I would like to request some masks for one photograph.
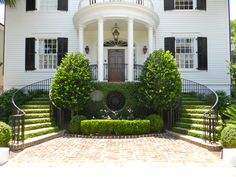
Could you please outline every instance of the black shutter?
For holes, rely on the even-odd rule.
[[[164,10],[173,10],[174,9],[174,5],[175,1],[173,0],[164,0]]]
[[[26,0],[26,11],[31,11],[36,10],[36,0]]]
[[[198,53],[197,51],[198,55],[198,69],[201,70],[208,70],[208,59],[207,44],[207,38],[205,37],[198,37]]]
[[[68,0],[58,0],[58,10],[64,11],[68,11]]]
[[[167,37],[169,38],[165,38],[165,51],[169,50],[175,58],[175,38],[173,37]]]
[[[68,38],[58,38],[58,53],[57,57],[58,61],[58,66],[60,65],[61,61],[65,54],[67,54],[68,50]]]
[[[26,71],[35,70],[35,38],[26,38],[25,45],[25,69]]]
[[[202,10],[206,10],[207,9],[207,5],[206,2],[207,4],[206,0],[197,0],[197,9]]]

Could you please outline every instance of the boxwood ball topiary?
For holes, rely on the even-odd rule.
[[[58,68],[54,78],[51,86],[52,92],[51,91],[53,101],[59,106],[66,109],[77,111],[77,112],[83,109],[90,99],[90,95],[93,90],[92,78],[91,71],[89,64],[89,62],[85,57],[83,54],[79,53],[80,54],[69,54],[67,55],[63,58],[62,62]]]
[[[148,108],[149,108],[156,112],[160,109],[166,109],[174,104],[181,93],[182,84],[181,80],[181,76],[174,58],[169,51],[166,52],[160,49],[153,52],[147,59],[144,64],[142,72],[140,77],[139,98],[140,102]]]
[[[10,140],[12,135],[12,131],[10,126],[5,123],[0,121],[0,147],[4,147],[8,146],[8,144]]]
[[[223,146],[223,147],[228,148],[236,148],[236,125],[231,125],[226,127],[222,130],[221,135],[221,142]]]
[[[150,120],[150,132],[153,133],[160,133],[161,131],[164,127],[164,122],[161,116],[156,114],[153,114],[149,115],[147,118],[146,116],[146,120]]]

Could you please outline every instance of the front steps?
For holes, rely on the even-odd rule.
[[[204,122],[203,115],[212,107],[206,102],[201,100],[196,96],[187,95],[183,95],[182,100],[182,112],[181,117],[178,122],[177,122],[175,127],[172,128],[172,131],[178,134],[186,135],[189,136],[197,138],[204,139]]]
[[[54,126],[53,122],[50,116],[50,101],[48,97],[41,97],[37,98],[33,98],[32,100],[28,101],[23,105],[22,104],[21,109],[26,113],[25,116],[25,140],[32,138],[33,138],[47,134],[59,131],[58,127]]]

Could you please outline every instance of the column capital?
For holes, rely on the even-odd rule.
[[[130,17],[128,19],[128,23],[133,23],[134,22],[134,18]]]
[[[86,27],[84,24],[78,24],[78,28],[83,29]]]

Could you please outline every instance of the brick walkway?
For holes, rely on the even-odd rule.
[[[61,166],[65,167],[78,166],[82,166],[91,163],[99,164],[100,165],[113,164],[117,166],[123,166],[129,163],[134,162],[147,163],[159,166],[164,166],[168,164],[184,165],[188,165],[202,167],[212,167],[225,165],[218,157],[207,150],[174,138],[167,135],[163,135],[159,137],[151,137],[128,139],[96,139],[74,138],[69,138],[65,137],[56,139],[25,150],[14,155],[8,163],[7,166],[20,166],[36,164],[39,165],[45,165],[55,167]]]
[[[221,161],[219,157],[219,153],[216,155],[207,150],[174,138],[167,135],[162,135],[158,137],[151,137],[127,139],[99,139],[71,138],[63,137],[39,145],[34,147],[28,148],[21,152],[11,154],[11,160],[5,165],[0,168],[1,174],[10,174],[13,176],[35,177],[50,176],[83,176],[90,177],[99,176],[103,177],[140,176],[163,176],[167,177],[180,176],[197,177],[201,176],[228,177],[235,177],[236,173],[235,168],[230,167]]]

